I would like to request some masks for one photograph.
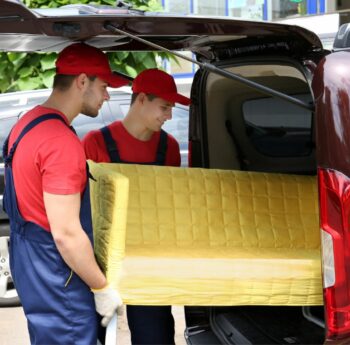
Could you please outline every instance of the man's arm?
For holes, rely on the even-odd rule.
[[[88,237],[82,228],[79,217],[80,207],[80,194],[63,195],[51,194],[44,191],[44,202],[52,234],[56,245],[63,259],[70,268],[91,288],[100,289],[106,286],[107,282],[105,277],[98,265],[95,259],[92,246]]]

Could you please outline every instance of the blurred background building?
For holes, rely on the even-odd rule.
[[[257,20],[274,21],[302,26],[314,32],[320,36],[325,48],[331,49],[334,37],[341,23],[340,13],[345,10],[350,10],[350,0],[160,0],[165,11],[176,14],[187,15],[224,16],[252,20]],[[179,65],[165,63],[166,69],[176,77],[178,83],[185,82],[193,77],[196,67],[194,64],[179,59]]]
[[[333,10],[342,7],[344,2],[350,2],[350,1],[304,0],[161,0],[165,10],[171,12],[185,14],[208,15],[227,16],[240,17],[245,19],[262,20],[272,20],[282,18],[289,16],[310,14],[325,13],[326,9],[331,6]]]

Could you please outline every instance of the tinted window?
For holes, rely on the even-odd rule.
[[[243,115],[247,134],[253,144],[258,151],[263,154],[269,156],[281,157],[286,156],[302,156],[310,154],[312,147],[312,112],[282,100],[274,98],[265,98],[261,99],[257,99],[244,102],[243,107]],[[307,102],[311,100],[310,95],[295,95],[295,97]]]

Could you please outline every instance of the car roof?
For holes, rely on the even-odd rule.
[[[292,25],[218,17],[181,16],[168,14],[137,11],[131,9],[112,7],[101,7],[85,5],[66,6],[56,9],[41,9],[33,10],[29,9],[22,3],[9,0],[1,0],[0,5],[0,50],[5,51],[32,52],[56,52],[75,41],[82,41],[106,51],[129,51],[156,50],[143,43],[121,34],[114,34],[106,28],[107,22],[117,28],[135,35],[171,50],[190,50],[209,59],[213,48],[224,49],[229,46],[234,48],[236,53],[244,52],[247,46],[258,51],[269,49],[282,49],[287,51],[291,54],[304,54],[308,52],[322,50],[322,45],[317,35],[303,28]]]

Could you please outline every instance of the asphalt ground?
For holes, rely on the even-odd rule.
[[[0,345],[29,345],[30,343],[27,329],[25,316],[21,307],[17,307],[13,308],[0,308]],[[173,307],[173,314],[175,319],[176,329],[175,341],[177,345],[185,345],[184,333],[185,325],[183,307]],[[117,340],[117,345],[130,345],[130,335],[127,324],[125,311],[118,321]]]

